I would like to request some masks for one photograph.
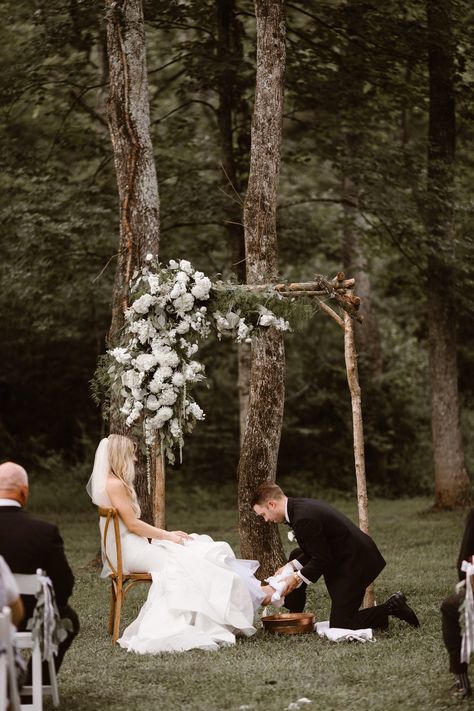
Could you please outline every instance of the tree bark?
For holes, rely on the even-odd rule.
[[[354,326],[358,354],[362,355],[364,368],[371,380],[376,381],[382,374],[382,351],[377,316],[373,305],[371,285],[367,262],[362,244],[360,230],[357,224],[358,204],[358,193],[355,181],[347,174],[343,179],[344,212],[343,247],[343,261],[345,271],[354,277],[357,285],[357,293],[361,300],[360,316],[364,319],[362,323]]]
[[[346,5],[348,42],[344,61],[341,68],[341,81],[344,86],[349,87],[346,112],[344,123],[347,127],[344,137],[344,158],[342,166],[342,190],[344,215],[343,232],[343,262],[345,271],[355,278],[358,295],[361,299],[361,315],[364,321],[360,324],[354,324],[354,329],[358,353],[361,357],[360,369],[362,375],[376,382],[382,374],[382,349],[377,317],[372,298],[371,282],[368,270],[368,265],[359,224],[359,168],[363,163],[365,138],[364,121],[370,109],[369,101],[364,93],[365,55],[354,39],[364,33],[367,22],[368,6],[355,0]]]
[[[285,17],[283,0],[254,0],[257,26],[257,62],[255,99],[252,123],[250,171],[244,207],[244,224],[247,261],[247,281],[252,284],[262,284],[276,279],[278,268],[276,221],[277,191],[281,157],[281,140],[285,59]],[[283,560],[283,551],[277,527],[257,519],[250,507],[250,500],[255,487],[266,480],[275,480],[284,404],[284,345],[281,333],[271,330],[255,338],[252,345],[249,409],[238,469],[239,519],[241,553],[244,558],[257,558],[260,562],[259,575],[264,577],[274,571]]]
[[[124,311],[128,305],[128,285],[135,269],[142,266],[148,253],[158,256],[159,240],[159,206],[158,187],[150,134],[149,104],[143,11],[141,0],[106,0],[107,18],[107,48],[109,64],[109,94],[107,112],[117,180],[120,210],[120,236],[113,296],[111,324],[108,339],[111,346],[117,343],[124,320]],[[145,521],[154,522],[156,509],[153,504],[154,498],[155,457],[151,457],[151,492],[148,491],[146,467],[142,454],[137,464],[136,488]],[[111,416],[110,431],[131,436],[122,417],[119,413]]]
[[[452,34],[452,11],[451,0],[427,0],[428,55],[429,77],[429,118],[426,221],[428,236],[428,252],[426,285],[428,305],[429,367],[431,391],[431,412],[435,489],[435,508],[445,508],[466,505],[470,497],[470,484],[466,469],[460,424],[456,336],[456,314],[453,289],[454,239],[454,170],[455,148],[454,45]]]
[[[246,283],[245,248],[244,232],[241,223],[242,217],[239,199],[242,188],[242,181],[237,168],[235,156],[234,126],[235,118],[240,119],[239,123],[246,124],[239,115],[239,109],[244,103],[244,99],[239,94],[236,70],[239,61],[243,61],[242,42],[242,28],[235,15],[235,0],[216,0],[217,34],[217,52],[220,69],[218,76],[218,129],[224,188],[225,193],[229,196],[226,225],[227,236],[232,247],[233,261],[233,270],[239,283]],[[251,357],[249,344],[239,342],[237,346],[239,413],[240,446],[242,446],[247,417],[250,385],[250,367]]]

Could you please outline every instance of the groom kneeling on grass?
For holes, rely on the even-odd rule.
[[[299,548],[290,554],[290,562],[295,571],[287,579],[284,605],[291,612],[302,612],[305,606],[307,585],[315,582],[323,575],[331,601],[330,627],[353,629],[369,628],[387,630],[389,616],[394,616],[415,627],[420,626],[415,612],[408,606],[404,592],[396,592],[382,605],[360,610],[366,588],[379,574],[385,566],[385,561],[373,540],[344,515],[323,501],[304,498],[286,497],[278,484],[264,483],[255,490],[251,504],[255,513],[267,522],[286,523],[293,529]],[[280,568],[274,575],[278,574],[284,569]]]

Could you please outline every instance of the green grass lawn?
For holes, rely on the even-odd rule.
[[[384,711],[411,709],[446,709],[458,705],[449,699],[448,688],[452,680],[447,670],[447,656],[441,641],[439,606],[443,598],[450,594],[456,581],[455,562],[464,524],[465,512],[432,513],[428,511],[430,500],[419,498],[399,501],[374,500],[370,505],[371,531],[388,564],[376,583],[377,599],[382,602],[390,593],[403,589],[420,618],[421,628],[417,630],[391,618],[389,633],[377,633],[375,643],[332,643],[311,635],[276,637],[263,632],[259,621],[257,635],[217,652],[194,651],[156,656],[139,656],[112,645],[107,630],[109,583],[99,578],[98,570],[90,563],[98,549],[98,528],[95,513],[47,516],[59,524],[76,578],[76,584],[72,603],[81,618],[81,632],[66,658],[60,674],[61,709],[81,711],[110,708],[116,711],[178,709],[194,710],[247,709],[283,710],[303,696],[312,701],[304,709]],[[216,539],[226,539],[237,550],[238,537],[235,510],[173,510],[171,502],[168,527],[209,533]],[[322,581],[312,586],[307,606],[321,620],[328,618],[328,598]],[[147,591],[145,584],[127,600],[123,622],[129,623],[137,613]],[[340,500],[334,504],[355,520],[355,504]],[[286,528],[281,528],[287,547]]]

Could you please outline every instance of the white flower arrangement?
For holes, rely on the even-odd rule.
[[[168,459],[174,461],[173,449],[178,446],[181,453],[184,442],[184,433],[192,430],[196,421],[205,419],[205,414],[190,394],[191,387],[197,382],[204,380],[204,367],[195,357],[198,350],[198,340],[206,338],[214,327],[218,336],[230,335],[238,342],[249,342],[255,329],[272,326],[282,331],[289,330],[289,324],[285,319],[278,317],[269,309],[259,304],[254,325],[239,309],[223,312],[212,308],[213,284],[203,273],[195,270],[188,260],[171,260],[166,268],[154,261],[152,255],[146,255],[146,266],[134,274],[130,286],[133,301],[126,311],[122,345],[108,351],[112,363],[107,371],[114,389],[119,392],[121,400],[120,410],[126,417],[127,426],[132,427],[141,420],[147,447],[159,440]]]

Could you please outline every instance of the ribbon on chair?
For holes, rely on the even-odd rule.
[[[66,619],[61,621],[55,601],[54,590],[51,579],[47,576],[39,569],[37,572],[37,578],[41,585],[41,589],[37,594],[37,601],[32,618],[29,622],[27,627],[32,631],[33,638],[39,641],[43,661],[49,661],[58,651],[58,644],[67,637],[67,631],[71,626],[71,622]]]
[[[463,602],[460,607],[460,623],[462,631],[461,662],[469,663],[470,657],[474,649],[474,599],[473,588],[474,564],[465,560],[461,564],[461,569],[466,575],[465,579],[456,585],[456,589],[458,593],[465,585],[465,597]]]

